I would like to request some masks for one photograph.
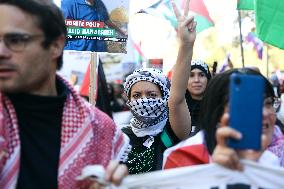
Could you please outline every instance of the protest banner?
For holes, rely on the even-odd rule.
[[[126,53],[126,44],[128,36],[128,32],[127,30],[128,26],[129,4],[129,0],[112,1],[102,0],[94,0],[96,1],[88,0],[62,0],[60,6],[65,18],[65,23],[67,27],[67,43],[64,50],[73,50],[84,51],[101,52],[122,53]]]
[[[254,162],[246,160],[242,160],[244,167],[244,171],[238,171],[226,168],[214,163],[208,164],[184,167],[158,171],[135,175],[130,175],[125,178],[120,186],[118,187],[110,185],[106,188],[119,189],[186,189],[190,188],[191,189],[284,189],[284,184],[283,180],[284,176],[284,169],[281,167],[264,165]],[[92,169],[88,169],[88,175],[94,175],[98,176],[100,175],[93,174],[97,168]],[[82,175],[86,174],[85,170],[83,170]]]

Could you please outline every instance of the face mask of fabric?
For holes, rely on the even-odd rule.
[[[133,114],[135,119],[144,124],[138,124],[132,125],[133,127],[140,128],[144,128],[149,126],[154,125],[162,121],[162,120],[159,119],[163,113],[167,112],[167,102],[161,98],[153,99],[155,98],[142,98],[140,99],[128,102],[127,104],[130,108]]]

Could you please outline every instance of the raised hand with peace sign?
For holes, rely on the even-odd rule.
[[[174,12],[178,21],[178,29],[177,29],[179,40],[180,38],[180,43],[189,45],[193,46],[196,36],[196,27],[197,23],[194,21],[194,17],[193,15],[189,16],[189,6],[190,0],[187,0],[185,6],[184,12],[185,13],[181,14],[176,5],[174,1],[175,0],[171,0]]]
[[[187,89],[187,85],[190,73],[191,67],[191,62],[193,51],[193,47],[196,37],[196,23],[193,16],[188,16],[189,10],[189,0],[187,0],[186,3],[185,9],[183,14],[180,13],[176,5],[172,0],[173,9],[178,21],[178,29],[179,49],[177,58],[176,63],[173,69],[172,76],[172,83],[170,91],[170,95],[168,103],[169,109],[169,118],[171,126],[174,132],[180,139],[184,139],[188,137],[191,131],[191,118],[189,110],[186,102],[185,95]]]

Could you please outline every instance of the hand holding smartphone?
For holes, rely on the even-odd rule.
[[[246,149],[261,150],[262,119],[262,111],[264,96],[264,80],[261,76],[253,75],[247,75],[235,73],[230,76],[229,99],[230,127],[231,127],[242,133],[242,140],[237,140],[230,138],[228,140],[228,146],[237,149]]]

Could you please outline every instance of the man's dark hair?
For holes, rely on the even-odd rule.
[[[218,122],[219,122],[224,111],[225,107],[229,100],[229,88],[230,76],[234,73],[238,73],[248,75],[256,75],[260,76],[264,79],[265,85],[264,89],[265,97],[275,97],[273,88],[270,82],[259,72],[250,68],[243,68],[239,69],[232,69],[216,75],[210,81],[205,92],[205,94],[202,100],[199,119],[199,122],[202,130],[204,130],[206,145],[208,150],[211,155],[216,145],[216,141],[215,136]]]
[[[0,0],[0,4],[6,4],[14,6],[33,16],[37,17],[37,23],[38,27],[42,30],[45,36],[45,40],[43,41],[42,46],[46,49],[50,46],[52,42],[62,35],[66,38],[67,32],[67,31],[64,18],[60,9],[54,4],[52,0]],[[57,60],[57,69],[60,70],[63,64],[63,53]]]

